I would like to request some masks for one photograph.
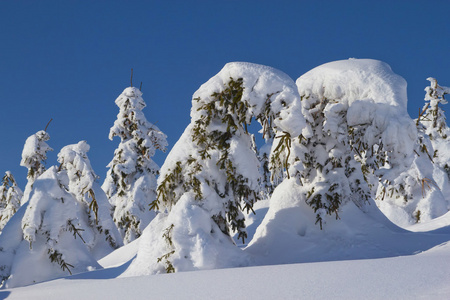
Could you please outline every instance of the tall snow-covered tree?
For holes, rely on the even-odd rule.
[[[24,196],[22,200],[22,204],[28,201],[32,187],[34,182],[45,170],[45,162],[47,158],[47,152],[54,150],[46,143],[50,138],[49,134],[45,131],[41,130],[27,138],[22,153],[22,159],[19,165],[26,167],[28,170],[27,176],[28,180],[26,187],[25,186]]]
[[[98,183],[95,182],[96,176],[91,167],[86,154],[90,147],[83,141],[77,144],[64,147],[58,155],[59,167],[53,166],[35,180],[30,200],[23,207],[22,217],[13,219],[4,227],[5,238],[0,234],[0,242],[3,247],[0,252],[0,264],[2,268],[2,275],[6,282],[7,287],[19,286],[98,268],[97,260],[122,245],[120,235],[110,215],[111,207],[106,196]],[[21,235],[20,239],[11,235],[15,233]]]
[[[10,171],[7,171],[2,179],[2,184],[0,187],[0,233],[6,224],[17,211],[20,206],[20,202],[23,196],[23,192],[21,190],[17,185],[16,181]]]
[[[114,157],[108,166],[109,170],[102,186],[114,208],[113,218],[122,235],[125,244],[132,241],[141,235],[142,231],[155,216],[155,212],[149,210],[149,206],[156,198],[156,178],[159,172],[159,168],[152,158],[157,150],[165,151],[167,146],[166,135],[146,119],[142,110],[146,106],[140,90],[134,87],[130,87],[125,89],[115,102],[120,110],[114,125],[111,129],[109,136],[111,140],[116,136],[120,137],[121,141],[114,153]]]
[[[407,113],[406,83],[403,78],[393,73],[388,65],[380,61],[351,59],[329,63],[318,67],[301,76],[296,82],[301,99],[303,113],[308,125],[301,136],[292,134],[292,123],[280,128],[276,137],[271,155],[271,165],[276,168],[283,163],[287,166],[288,176],[274,191],[267,214],[247,248],[248,252],[268,256],[281,263],[283,259],[279,254],[279,248],[297,246],[299,255],[305,249],[319,249],[320,240],[333,241],[338,247],[351,248],[353,235],[347,236],[349,231],[364,234],[362,227],[378,226],[385,229],[396,227],[391,225],[376,207],[374,200],[381,181],[394,181],[403,172],[409,168],[414,158],[414,146],[417,130]]]
[[[200,88],[193,96],[191,114],[191,123],[169,154],[161,170],[161,175],[158,181],[158,197],[151,206],[161,211],[145,231],[141,241],[138,256],[126,273],[130,275],[142,274],[142,266],[146,266],[145,274],[202,269],[206,269],[245,264],[245,256],[235,245],[231,237],[231,232],[236,232],[239,239],[245,241],[247,236],[242,210],[251,209],[254,202],[258,200],[261,181],[259,169],[260,165],[248,127],[254,118],[261,123],[263,135],[270,131],[276,132],[280,123],[297,123],[297,134],[301,133],[304,124],[301,113],[295,117],[281,111],[285,107],[295,106],[300,112],[300,100],[294,82],[285,74],[268,67],[246,63],[229,63],[219,73],[204,84]]]

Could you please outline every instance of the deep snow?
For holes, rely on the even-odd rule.
[[[108,279],[115,274],[116,269],[97,271],[22,288],[0,291],[0,299],[66,299],[236,299],[448,299],[450,295],[450,243],[445,243],[425,252],[411,256],[379,259],[338,261],[227,269],[191,272],[183,272],[174,274]]]

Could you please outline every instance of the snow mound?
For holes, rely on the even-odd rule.
[[[395,226],[380,211],[372,200],[365,213],[351,202],[347,203],[339,214],[340,220],[332,216],[327,216],[323,231],[315,223],[315,215],[312,209],[305,204],[304,188],[296,184],[294,178],[283,182],[276,188],[271,199],[270,207],[262,223],[257,229],[253,239],[244,251],[252,257],[256,265],[265,265],[338,260],[359,259],[366,259],[410,255],[427,250],[441,243],[448,241],[448,234],[434,235],[423,233],[413,233]]]

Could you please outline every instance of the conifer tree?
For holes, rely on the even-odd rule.
[[[0,187],[0,233],[4,227],[9,220],[16,212],[20,206],[20,202],[23,196],[23,192],[21,190],[18,186],[11,172],[7,171],[2,179],[2,184]]]
[[[22,233],[23,238],[16,242],[16,248],[9,246],[5,252],[0,254],[0,263],[3,269],[2,274],[8,287],[12,287],[69,275],[75,273],[86,271],[90,268],[99,268],[97,260],[111,252],[122,244],[120,235],[110,215],[111,207],[105,194],[96,180],[96,176],[91,167],[86,153],[89,149],[89,145],[82,141],[77,144],[65,146],[58,155],[59,167],[53,166],[36,179],[33,185],[33,192],[30,199],[23,207],[25,209],[19,222],[11,222],[6,225],[5,231]],[[0,235],[0,243],[10,243]],[[15,256],[18,248],[22,248],[20,256]],[[11,258],[6,263],[1,259],[5,257]],[[35,267],[31,269],[26,264],[31,264]]]
[[[49,134],[45,131],[41,130],[27,138],[23,150],[22,155],[22,159],[20,165],[26,167],[28,170],[27,176],[28,180],[21,203],[22,204],[28,201],[31,190],[34,182],[45,170],[45,162],[47,158],[47,152],[54,150],[46,143],[50,138]]]
[[[440,86],[435,78],[430,77],[426,79],[430,82],[430,86],[426,87],[425,101],[427,102],[419,112],[419,116],[416,122],[417,126],[420,127],[419,131],[428,136],[431,141],[433,150],[429,150],[429,146],[427,147],[426,143],[421,143],[421,151],[427,153],[427,155],[441,167],[445,169],[450,180],[450,166],[448,161],[450,157],[447,153],[450,148],[450,138],[449,140],[450,130],[446,122],[444,111],[441,106],[448,103],[445,97],[446,94],[450,94],[450,87]]]
[[[81,141],[77,144],[73,145],[69,145],[61,149],[58,155],[58,162],[60,162],[59,172],[66,175],[69,181],[65,185],[65,189],[72,194],[75,198],[84,208],[88,221],[87,225],[93,230],[96,236],[102,236],[102,239],[108,243],[110,248],[106,252],[117,248],[123,245],[120,235],[119,235],[110,215],[112,208],[104,192],[97,182],[98,178],[91,166],[87,153],[91,147],[85,141]],[[93,249],[99,244],[103,247],[106,246],[97,240],[93,240],[86,244]]]
[[[170,272],[229,266],[230,262],[225,257],[232,257],[233,264],[242,265],[245,255],[236,247],[231,235],[236,234],[239,240],[245,243],[247,236],[243,211],[252,210],[252,206],[260,197],[261,183],[260,164],[249,128],[249,124],[256,119],[262,126],[261,132],[270,140],[274,137],[281,123],[297,123],[295,134],[300,133],[304,123],[301,115],[294,115],[284,112],[282,108],[294,106],[300,112],[300,99],[294,82],[287,75],[271,68],[247,63],[229,63],[215,76],[202,86],[193,96],[191,114],[191,123],[170,152],[161,170],[161,175],[158,181],[158,196],[151,207],[162,212],[151,223],[141,239],[138,257],[126,273],[136,275],[133,270],[144,264],[148,266],[149,273]]]
[[[128,243],[139,237],[144,229],[155,216],[155,211],[149,211],[149,204],[156,199],[156,178],[159,172],[159,168],[152,158],[157,150],[165,151],[167,146],[166,135],[146,119],[142,110],[146,106],[140,90],[134,87],[130,87],[125,89],[115,102],[120,110],[114,125],[111,129],[109,136],[111,140],[116,136],[120,137],[121,141],[114,153],[114,157],[108,166],[109,170],[102,186],[114,208],[113,218],[122,235],[124,243]]]
[[[308,135],[301,136],[291,141],[289,135],[282,136],[277,147],[273,153],[274,158],[283,144],[288,148],[292,148],[291,152],[298,153],[298,157],[292,156],[291,160],[301,161],[303,168],[296,172],[295,176],[307,191],[306,196],[306,202],[313,210],[316,215],[316,223],[322,230],[324,221],[326,215],[333,215],[337,220],[342,206],[351,201],[359,207],[363,207],[370,197],[370,190],[364,177],[359,164],[355,159],[355,155],[352,150],[352,140],[348,133],[350,129],[347,120],[347,114],[348,106],[344,105],[338,101],[326,98],[316,94],[301,93],[303,110],[310,131]],[[294,150],[292,143],[299,147],[299,151]]]
[[[398,191],[401,197],[405,196],[400,180],[400,175],[410,167],[414,157],[413,146],[417,136],[413,121],[406,115],[406,83],[403,78],[393,73],[389,66],[379,61],[351,59],[347,61],[337,61],[317,67],[299,78],[297,82],[302,99],[303,113],[312,131],[300,141],[301,148],[297,159],[302,161],[303,169],[298,172],[306,190],[306,201],[315,211],[317,224],[322,223],[325,215],[334,215],[338,219],[340,208],[351,201],[364,211],[371,198],[385,199],[384,194],[391,196],[393,191]]]

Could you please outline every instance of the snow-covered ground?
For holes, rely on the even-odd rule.
[[[114,268],[65,278],[26,287],[0,291],[0,298],[15,299],[174,299],[450,299],[450,243],[446,243],[416,255],[380,259],[337,261],[240,268],[178,273],[174,274],[109,279],[118,271]]]
[[[140,239],[120,248],[98,262],[106,269],[94,271],[20,288],[0,290],[0,299],[172,299],[395,299],[450,299],[450,294],[450,213],[428,223],[420,224],[407,228],[412,231],[425,232],[421,235],[406,231],[401,235],[409,240],[417,239],[415,244],[427,248],[425,244],[436,243],[435,247],[412,255],[373,259],[362,259],[286,264],[177,273],[171,274],[118,278],[127,268],[139,248]],[[256,216],[248,221],[254,226],[262,222],[262,217],[267,211],[268,201],[263,201],[257,205]],[[299,249],[280,249],[278,255],[292,255]],[[313,257],[307,259],[319,261],[321,256]],[[344,252],[344,249],[332,249],[337,252]],[[420,241],[425,235],[427,242]],[[354,244],[356,248],[362,245]]]

